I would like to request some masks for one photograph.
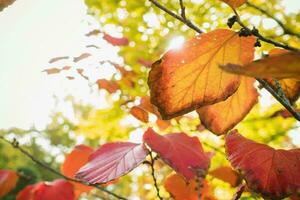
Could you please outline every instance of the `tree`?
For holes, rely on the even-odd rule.
[[[236,1],[232,0],[214,1],[196,1],[170,0],[162,2],[156,0],[142,1],[107,1],[85,0],[90,14],[99,20],[100,28],[87,32],[86,37],[101,38],[119,53],[121,61],[107,59],[98,61],[94,68],[105,67],[113,69],[113,75],[107,79],[96,79],[88,75],[85,68],[75,65],[83,60],[87,60],[95,55],[88,51],[78,56],[64,56],[51,59],[48,63],[56,63],[69,58],[70,65],[46,69],[45,73],[65,76],[71,81],[79,76],[91,85],[96,85],[106,96],[110,107],[102,109],[78,107],[80,123],[72,125],[66,119],[60,124],[54,121],[55,130],[51,130],[51,124],[44,132],[46,137],[56,146],[72,147],[61,165],[57,162],[50,165],[45,162],[48,155],[45,150],[41,151],[34,143],[30,146],[31,152],[20,145],[15,137],[12,141],[9,132],[18,135],[38,130],[4,130],[0,137],[6,149],[9,144],[52,175],[48,176],[39,168],[37,175],[35,169],[18,171],[16,166],[4,165],[14,171],[2,170],[0,174],[0,188],[11,195],[20,200],[29,199],[50,199],[54,197],[65,199],[75,199],[85,195],[89,198],[116,199],[161,199],[172,198],[181,200],[204,199],[252,199],[263,198],[270,199],[299,199],[300,179],[300,151],[290,135],[294,131],[300,132],[298,126],[300,119],[299,109],[300,79],[300,35],[298,15],[286,13],[279,1]],[[9,178],[9,176],[34,179],[29,185],[16,186],[18,189],[10,193],[17,183],[17,178]],[[78,135],[83,135],[85,144],[75,146],[75,140],[66,134],[73,131]],[[165,50],[170,39],[178,35],[176,42],[185,40],[181,46]],[[276,101],[270,106],[263,105],[264,91],[268,92]],[[272,29],[265,29],[264,18],[272,20],[278,25]],[[86,48],[101,49],[97,44],[91,44]],[[69,124],[69,130],[64,130],[64,123]],[[139,142],[129,140],[140,136]],[[107,27],[114,27],[111,33]],[[65,180],[54,180],[59,177]]]

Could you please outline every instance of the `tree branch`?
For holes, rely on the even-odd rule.
[[[300,51],[300,49],[298,49],[294,47],[290,46],[286,44],[280,43],[265,37],[260,34],[257,29],[252,29],[254,30],[249,29],[241,20],[239,15],[236,10],[232,8],[236,16],[236,22],[242,27],[250,33],[255,36],[260,40],[270,44],[273,44],[274,46],[283,48],[287,50],[296,51]]]
[[[294,47],[285,44],[279,43],[270,39],[266,38],[259,33],[257,29],[251,30],[246,26],[244,25],[235,9],[233,9],[233,10],[236,15],[236,20],[240,25],[242,27],[260,40],[278,47],[293,51],[300,51],[300,50]],[[296,118],[299,122],[300,120],[300,115],[296,110],[277,94],[269,84],[265,81],[261,79],[256,79],[257,81],[261,83],[263,87],[269,91],[273,96],[276,99]],[[179,20],[187,25],[192,29],[199,33],[203,33],[200,28],[196,27],[195,25],[191,26],[188,25],[187,21],[182,18],[182,16],[179,16],[168,9],[155,0],[148,0],[160,9],[164,11],[168,14]],[[181,7],[181,9],[183,5],[182,0],[180,0]]]
[[[168,9],[161,4],[156,0],[148,0],[152,3],[157,7],[167,13],[171,16],[175,18],[183,23],[192,29],[201,34],[202,33],[204,32],[200,29],[189,20],[180,16],[173,12]],[[181,0],[180,0],[181,2],[183,1]],[[182,3],[181,3],[182,5],[184,4]],[[182,9],[182,7],[180,8]],[[184,11],[180,12],[182,13],[182,12]],[[184,13],[184,17],[185,15]],[[185,11],[184,12],[185,13]]]
[[[151,168],[151,175],[153,179],[155,188],[156,190],[157,196],[160,200],[164,200],[163,199],[160,195],[160,191],[158,186],[156,177],[155,176],[155,172],[154,165],[155,159],[153,157],[152,152],[149,153],[151,161],[149,164]]]
[[[246,2],[247,6],[248,6],[257,10],[268,17],[272,19],[281,27],[284,32],[283,34],[286,34],[294,36],[298,38],[300,38],[300,34],[295,32],[292,30],[286,27],[283,23],[283,22],[267,11],[249,2]]]
[[[95,184],[92,184],[75,179],[68,177],[64,175],[52,168],[50,166],[43,162],[38,160],[26,150],[19,146],[19,143],[14,137],[13,141],[10,141],[6,139],[2,136],[0,136],[0,139],[9,144],[16,149],[17,149],[23,154],[29,158],[34,162],[40,166],[51,172],[56,175],[65,179],[69,181],[71,181],[83,184],[89,186],[91,186],[97,189],[110,195],[115,197],[115,198],[123,200],[127,200],[127,198],[123,197],[112,192],[99,185]]]

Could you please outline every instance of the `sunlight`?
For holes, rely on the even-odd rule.
[[[168,48],[167,46],[167,50],[174,49],[180,49],[185,41],[185,38],[182,36],[176,36],[178,37],[174,37],[170,42]]]

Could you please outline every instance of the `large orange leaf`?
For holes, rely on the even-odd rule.
[[[198,195],[197,186],[197,182],[193,179],[187,182],[186,181],[181,175],[177,174],[173,174],[169,176],[168,176],[164,183],[164,186],[166,190],[170,193],[175,200],[199,200]],[[216,199],[210,194],[209,187],[206,181],[204,180],[202,184],[203,185],[200,191],[201,193],[201,200],[209,200]]]
[[[300,52],[290,52],[286,53],[272,56],[255,61],[244,66],[233,64],[221,65],[221,68],[231,73],[261,78],[276,78],[280,79],[285,78],[294,78],[300,81]]]
[[[300,81],[296,79],[280,79],[279,82],[283,91],[284,91],[285,96],[288,98],[291,103],[293,103],[299,98],[300,94]],[[269,52],[270,57],[271,56],[282,54],[290,52],[288,51],[283,49],[275,48]],[[266,79],[276,92],[278,89],[273,79]]]
[[[195,177],[195,170],[203,170],[205,173],[208,168],[210,163],[210,157],[208,153],[205,153],[199,140],[197,137],[191,137],[183,133],[179,133],[167,134],[163,136],[159,135],[150,128],[144,133],[143,139],[146,144],[151,148],[151,150],[159,154],[160,157],[170,166],[176,171],[184,176],[188,180],[189,180]]]
[[[230,167],[226,166],[222,166],[220,167],[215,169],[209,173],[210,175],[230,184],[232,187],[236,187],[240,182],[239,174]]]
[[[226,136],[225,141],[226,152],[229,160],[234,168],[241,171],[244,176],[249,188],[261,194],[265,197],[273,199],[280,199],[290,195],[296,193],[300,190],[300,149],[286,150],[281,150],[283,149],[276,150],[264,144],[257,143],[242,136],[235,130]]]
[[[224,134],[231,129],[244,118],[255,104],[256,104],[258,95],[256,90],[253,85],[256,80],[252,78],[242,77],[241,79],[241,83],[238,89],[234,94],[224,101],[211,105],[202,107],[197,109],[201,122],[204,126],[215,134],[218,135]]]
[[[89,157],[89,162],[84,166],[77,172],[76,177],[87,182],[92,183],[106,183],[110,181],[114,180],[126,174],[133,169],[143,162],[148,154],[146,147],[142,144],[138,144],[129,142],[116,142],[112,143],[107,143],[103,145],[97,150]]]
[[[10,170],[2,170],[4,169],[0,170],[0,197],[2,197],[4,196],[12,190],[14,189],[17,183],[18,179],[18,175],[14,171]]]
[[[244,4],[244,2],[245,4],[247,0],[221,0],[226,3],[233,8],[236,8]]]
[[[86,164],[90,155],[92,154],[93,150],[91,147],[84,145],[77,145],[70,154],[67,155],[64,162],[61,167],[61,172],[66,176],[71,177],[69,178],[74,178],[76,173],[80,168]],[[74,185],[75,196],[76,198],[80,196],[82,192],[88,192],[93,188],[79,183],[74,182],[70,182]]]
[[[189,112],[202,106],[216,103],[220,101],[224,100],[235,92],[239,85],[239,77],[234,75],[229,74],[219,69],[218,65],[227,63],[244,64],[252,61],[254,50],[255,37],[239,37],[238,34],[230,30],[222,29],[218,29],[211,32],[199,35],[184,44],[181,49],[168,51],[162,58],[154,63],[149,74],[148,84],[150,88],[151,98],[151,102],[158,107],[161,114],[164,119],[169,119]]]

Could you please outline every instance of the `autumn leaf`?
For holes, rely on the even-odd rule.
[[[138,61],[138,63],[146,67],[151,67],[151,66],[153,62],[148,60],[142,59],[144,58],[139,58]]]
[[[212,176],[230,184],[232,187],[236,187],[240,182],[239,174],[230,167],[226,166],[222,166],[215,169],[208,173]]]
[[[288,78],[294,78],[300,81],[300,52],[290,52],[284,54],[276,55],[261,59],[245,65],[246,66],[242,66],[237,64],[231,64],[221,65],[220,67],[226,71],[231,73],[260,78],[275,78],[279,79]]]
[[[211,105],[202,107],[197,110],[202,123],[206,128],[214,133],[214,134],[219,135],[225,134],[243,119],[257,102],[258,95],[256,90],[254,86],[255,79],[246,77],[241,77],[241,83],[238,89],[234,94],[224,101]]]
[[[210,162],[210,156],[202,149],[202,145],[197,137],[191,137],[183,133],[177,133],[167,134],[163,136],[159,135],[150,128],[144,133],[143,139],[146,144],[151,148],[151,150],[159,154],[160,157],[171,167],[177,172],[181,174],[188,180],[194,179],[196,173],[194,172],[197,170],[201,170],[206,172],[209,166]]]
[[[74,198],[73,185],[67,181],[62,179],[58,179],[52,182],[41,182],[34,185],[28,185],[17,194],[16,200],[68,200],[74,200]]]
[[[101,34],[101,31],[97,29],[95,29],[86,34],[86,36],[94,36],[99,34],[100,32]]]
[[[53,63],[61,60],[67,59],[70,57],[68,56],[64,56],[60,57],[57,57],[53,58],[48,61],[49,63]]]
[[[175,200],[198,200],[197,183],[195,179],[193,179],[187,182],[186,181],[181,175],[177,174],[173,174],[169,176],[165,179],[164,185],[165,189],[170,193]],[[210,194],[209,187],[206,181],[204,180],[202,184],[203,185],[200,192],[201,194],[201,200],[211,200],[216,199]]]
[[[4,196],[15,188],[18,181],[18,176],[15,171],[9,170],[0,169],[0,197],[2,197]]]
[[[28,185],[24,188],[17,194],[16,199],[17,200],[35,200],[34,197],[35,189],[35,185]]]
[[[135,106],[130,109],[130,114],[132,115],[139,120],[145,123],[148,123],[148,112],[143,109],[142,108],[138,106]]]
[[[148,84],[150,88],[151,98],[151,102],[158,107],[161,114],[164,119],[169,119],[189,112],[203,106],[216,103],[226,99],[236,91],[239,85],[239,76],[231,75],[218,68],[220,64],[232,63],[239,64],[245,64],[253,60],[255,37],[241,37],[236,33],[230,30],[222,29],[218,29],[211,32],[199,35],[184,44],[181,49],[168,51],[162,58],[154,63],[149,74]]]
[[[73,59],[73,60],[75,63],[87,58],[91,56],[91,54],[89,53],[84,53],[80,55],[81,56],[75,57]]]
[[[8,6],[12,4],[15,0],[0,0],[0,11],[1,11]]]
[[[239,7],[245,3],[246,3],[246,0],[220,0],[224,2],[233,8],[235,8]]]
[[[263,195],[264,197],[274,199],[280,199],[298,192],[300,188],[300,149],[285,150],[279,149],[277,150],[268,146],[268,145],[257,143],[242,136],[235,130],[226,136],[225,141],[226,153],[230,162],[234,168],[241,171],[244,176],[249,188]]]
[[[52,199],[59,200],[74,200],[74,198],[73,185],[69,182],[65,180],[61,179],[58,179],[52,182],[48,182],[36,185],[34,191],[34,200],[54,200]]]
[[[64,162],[61,167],[61,170],[62,174],[71,178],[74,178],[77,171],[88,162],[88,157],[92,154],[93,150],[91,147],[84,145],[77,145],[70,154],[67,155]],[[71,182],[74,186],[75,197],[79,197],[81,193],[86,192],[88,192],[93,188],[79,183],[73,182]]]
[[[59,73],[62,71],[66,71],[70,69],[72,67],[70,66],[65,66],[62,68],[51,68],[43,70],[43,72],[45,72],[49,75]]]
[[[104,33],[103,39],[107,41],[109,43],[115,46],[124,46],[128,45],[129,42],[128,39],[124,37],[120,38],[114,37],[106,33]]]
[[[113,93],[117,91],[119,89],[119,85],[116,83],[112,81],[104,79],[98,79],[97,82],[99,89],[104,89],[108,91],[109,93]]]
[[[293,103],[299,98],[300,94],[300,81],[296,79],[280,79],[282,80],[278,80],[283,91],[285,95],[289,100],[292,104]],[[282,54],[290,52],[288,51],[283,49],[275,48],[269,52],[269,56],[279,55]],[[273,79],[269,78],[267,81],[272,87],[275,91],[278,91],[278,87],[277,87],[275,82]]]
[[[115,142],[113,143],[107,143],[103,145],[90,156],[88,163],[84,166],[77,172],[76,177],[87,182],[95,184],[96,183],[106,183],[122,176],[126,174],[137,166],[144,161],[148,153],[147,150],[143,144],[137,144],[129,142]]]
[[[287,109],[283,109],[278,111],[277,110],[274,114],[273,113],[271,117],[275,117],[280,116],[284,118],[294,117],[293,116]],[[300,109],[296,109],[296,113],[297,111],[299,114],[300,110]]]
[[[170,120],[165,120],[157,119],[156,121],[156,125],[157,125],[159,129],[163,131],[164,130],[171,126],[171,124]]]

